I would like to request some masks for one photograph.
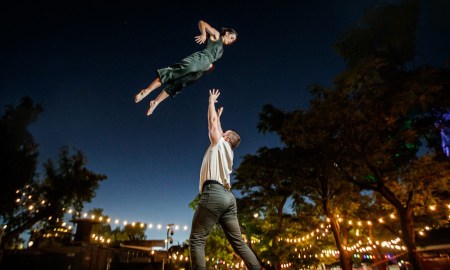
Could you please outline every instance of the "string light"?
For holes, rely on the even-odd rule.
[[[27,185],[24,188],[16,190],[15,194],[16,193],[19,197],[15,199],[15,202],[20,205],[23,205],[30,213],[38,213],[40,208],[52,205],[41,197],[36,197],[28,193],[32,191],[32,186]],[[111,218],[104,216],[97,216],[93,214],[89,216],[91,220],[95,220],[101,222],[111,223]],[[86,212],[81,214],[78,212],[76,212],[75,217],[79,217],[88,218],[88,213]],[[69,208],[69,209],[62,208],[62,212],[70,214],[74,214],[74,210]],[[113,221],[118,226],[120,226],[121,222],[119,218],[118,218]],[[140,222],[140,228],[146,228],[146,223]],[[188,231],[188,225],[183,225],[183,230]],[[181,226],[179,225],[175,225],[175,230],[179,230]],[[36,205],[29,201],[33,200],[31,199],[37,200]],[[163,225],[158,224],[156,229],[161,229]],[[151,223],[148,225],[148,229],[152,229],[153,225]],[[127,225],[129,221],[122,221],[123,225]],[[135,226],[139,222],[132,222],[132,225]],[[46,219],[52,220],[51,215]],[[59,223],[59,220],[55,221]]]
[[[320,235],[324,238],[329,232],[330,225],[319,224],[319,228],[314,230],[302,237],[292,238],[285,238],[284,241],[291,243],[299,243],[314,238],[311,236],[317,235],[318,240]],[[375,241],[374,245],[369,238],[367,242],[363,244],[361,240],[353,246],[347,247],[343,246],[344,250],[356,251],[361,253],[370,251],[374,248],[381,245],[379,241]],[[406,250],[406,247],[399,245],[400,239],[398,238],[394,240],[380,242],[382,247],[398,250]],[[23,203],[24,206],[26,198],[31,200],[32,196],[22,192],[22,198],[17,198],[15,203]],[[417,230],[421,236],[425,235],[425,231],[431,230],[430,226],[426,226],[421,230]],[[96,236],[97,241],[110,243],[110,239],[105,239],[102,237]],[[111,223],[111,219],[100,216],[98,220],[103,223],[105,219],[107,223]],[[332,253],[326,253],[322,252],[322,254],[314,254],[314,257],[321,257],[328,256]],[[344,222],[344,219],[338,215],[336,215],[338,223]],[[33,205],[28,205],[27,209],[31,211],[34,209],[39,210]],[[436,205],[429,206],[429,210],[434,211],[437,209]],[[392,219],[396,219],[395,213],[392,213],[388,216]],[[363,226],[363,221],[357,221],[356,223],[359,227]],[[378,220],[379,223],[386,223],[382,216]],[[118,225],[121,221],[119,219],[115,219],[114,223]],[[372,226],[372,221],[368,220],[366,225]],[[149,223],[148,226],[149,230],[153,228],[153,224]],[[348,225],[353,225],[353,220],[347,221]],[[47,201],[42,200],[40,205],[45,205]],[[359,236],[360,230],[356,228],[356,235]],[[145,227],[145,223],[141,223],[139,227],[143,228]],[[157,230],[162,228],[161,224],[157,224]],[[73,210],[68,208],[67,213],[71,214]],[[329,223],[332,221],[327,217],[325,222]],[[95,215],[91,215],[91,219],[95,220]],[[126,225],[129,223],[125,220],[122,224]],[[131,222],[132,226],[136,226],[136,222]],[[174,229],[178,230],[180,226],[176,225]],[[88,213],[84,213],[83,216],[87,218]],[[16,190],[16,194],[20,194],[20,190]],[[447,208],[450,209],[450,204],[446,204]],[[187,230],[186,224],[182,229]],[[289,267],[288,262],[284,267]],[[51,215],[48,220],[52,219]],[[67,226],[64,222],[62,225]],[[80,216],[78,212],[76,216]],[[280,240],[284,240],[281,237]],[[178,257],[182,259],[182,256]]]
[[[343,246],[344,250],[360,252],[367,252],[380,245],[380,241],[375,241],[374,245],[369,237],[367,239],[367,243],[364,244],[360,241],[354,245],[349,247]],[[317,229],[313,230],[305,236],[296,238],[279,238],[278,241],[283,241],[287,243],[300,243],[307,240],[312,239],[312,236],[310,239],[310,235],[313,236],[315,232],[319,232],[324,228],[324,224],[320,224]],[[406,246],[397,245],[401,238],[397,238],[397,239],[389,241],[385,241],[381,242],[381,245],[386,248],[389,248],[397,250],[406,250]],[[424,228],[418,231],[419,235],[424,236],[426,230],[431,230],[430,226],[425,226]],[[323,230],[321,235],[324,237],[328,233],[328,229],[331,225],[327,225],[327,227]],[[378,223],[385,223],[383,216],[378,219]],[[395,219],[395,214],[391,213],[389,216],[392,220]],[[358,226],[363,226],[363,221],[357,221]],[[372,226],[372,221],[368,220],[367,223],[368,226]],[[360,235],[359,228],[356,231],[356,236]],[[347,224],[351,225],[354,223],[350,220]],[[344,220],[338,215],[336,215],[337,218]],[[450,209],[450,203],[448,206]],[[315,238],[319,240],[319,237]],[[329,220],[327,217],[327,221]]]

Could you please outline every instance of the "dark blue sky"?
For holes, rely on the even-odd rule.
[[[30,96],[34,101],[43,105],[44,111],[30,129],[40,146],[40,159],[56,158],[61,146],[66,145],[83,151],[88,159],[88,169],[108,175],[108,180],[102,182],[95,198],[85,209],[100,208],[113,219],[161,224],[173,223],[189,227],[188,231],[176,233],[174,238],[180,242],[187,240],[193,211],[187,206],[198,192],[199,171],[204,152],[208,145],[207,120],[208,89],[217,88],[222,90],[218,105],[224,107],[222,125],[224,129],[234,129],[240,133],[243,142],[235,152],[235,168],[243,156],[254,153],[259,147],[280,145],[277,136],[258,134],[256,127],[259,112],[265,103],[287,110],[308,106],[309,101],[308,86],[315,83],[330,85],[335,75],[344,68],[344,63],[331,49],[340,34],[354,26],[367,8],[388,1],[372,0],[363,1],[357,0],[333,1],[313,1],[222,1],[220,6],[215,2],[170,1],[169,5],[157,4],[130,4],[125,1],[113,3],[97,1],[92,4],[81,4],[77,1],[64,1],[65,5],[20,3],[2,9],[1,27],[2,33],[0,71],[0,105],[16,104],[22,96]],[[138,104],[134,104],[134,95],[154,78],[156,68],[165,67],[202,48],[193,41],[198,32],[197,22],[200,18],[215,27],[228,26],[237,29],[239,36],[236,44],[225,48],[224,54],[213,72],[187,88],[174,99],[169,99],[160,105],[151,117],[146,116],[148,102],[157,96],[158,90]],[[417,64],[426,63],[442,66],[449,57],[449,5],[443,0],[431,0],[422,5],[422,15],[419,27]],[[148,239],[165,238],[165,230],[147,230]]]

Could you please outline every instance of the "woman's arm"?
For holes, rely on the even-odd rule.
[[[201,35],[196,36],[195,39],[198,44],[203,44],[207,39],[208,33],[211,38],[214,41],[218,40],[220,37],[220,32],[218,31],[214,28],[209,25],[209,24],[202,20],[201,19],[198,23],[199,28]]]

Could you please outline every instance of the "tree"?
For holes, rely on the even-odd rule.
[[[415,222],[420,212],[424,212],[427,206],[424,200],[436,203],[448,200],[449,164],[441,149],[438,122],[448,128],[448,123],[444,116],[450,107],[449,101],[450,79],[448,70],[429,67],[407,67],[414,59],[414,40],[418,14],[418,1],[405,1],[399,5],[390,5],[371,11],[363,20],[364,28],[360,27],[345,34],[337,45],[337,50],[348,62],[348,69],[336,79],[336,91],[325,103],[346,107],[334,118],[341,124],[343,141],[343,151],[349,158],[338,165],[346,179],[362,188],[376,191],[393,206],[400,218],[402,239],[407,247],[410,259],[415,269],[421,269],[415,245]],[[361,39],[368,36],[372,37],[362,46]],[[363,46],[368,50],[361,50]]]
[[[294,114],[284,119],[285,114],[278,110],[263,111],[261,126],[279,132],[281,138],[286,144],[301,147],[322,136],[331,138],[327,147],[320,154],[324,161],[332,161],[341,177],[361,189],[375,191],[394,209],[400,220],[400,228],[391,229],[399,235],[408,249],[409,258],[415,269],[422,269],[419,257],[416,251],[415,234],[423,216],[437,216],[427,211],[430,204],[448,204],[450,169],[450,164],[441,147],[440,131],[449,127],[449,122],[445,117],[450,107],[450,70],[425,66],[416,68],[408,65],[414,58],[414,36],[417,19],[418,1],[406,1],[399,5],[390,5],[378,8],[367,14],[362,21],[361,26],[345,33],[336,46],[338,52],[348,62],[347,69],[336,77],[334,89],[326,89],[319,86],[313,87],[311,107],[307,112]],[[303,126],[305,118],[310,118],[316,125]]]
[[[344,181],[342,176],[336,170],[334,155],[325,154],[337,150],[336,146],[335,127],[327,119],[317,115],[312,111],[297,110],[290,113],[285,113],[267,104],[260,115],[259,130],[263,132],[276,132],[286,145],[282,154],[268,163],[258,167],[258,162],[248,159],[255,168],[253,171],[257,173],[246,178],[261,177],[261,173],[268,171],[265,167],[276,168],[285,162],[291,166],[285,167],[284,173],[291,181],[288,189],[296,195],[294,201],[300,205],[305,201],[309,202],[315,211],[315,216],[320,220],[314,224],[325,223],[333,234],[335,245],[339,251],[339,257],[342,269],[352,269],[352,258],[353,252],[348,248],[359,240],[354,235],[355,227],[347,220],[358,220],[358,215],[368,204],[369,199],[359,193],[359,189],[355,189],[352,185]],[[261,181],[272,183],[274,177],[266,179],[261,179]],[[321,245],[326,245],[326,241],[321,240]],[[342,218],[346,219],[345,223],[341,223]]]
[[[205,250],[206,262],[206,269],[213,269],[215,265],[224,264],[234,264],[240,261],[239,256],[235,253],[234,253],[233,249],[229,243],[222,229],[218,224],[212,230],[206,242]]]
[[[313,221],[316,215],[310,215],[308,219],[301,219],[301,213],[288,213],[287,208],[293,209],[294,205],[289,205],[289,200],[293,201],[297,209],[305,204],[302,195],[305,191],[294,173],[297,162],[296,153],[285,148],[264,148],[259,149],[256,155],[246,155],[235,173],[236,181],[233,185],[233,189],[240,191],[243,197],[239,199],[241,221],[248,230],[247,235],[258,240],[255,245],[260,252],[260,256],[265,260],[270,262],[276,269],[280,269],[282,263],[294,256],[295,251],[290,244],[279,240],[290,238],[302,231],[306,231],[315,225]],[[257,214],[259,218],[255,218],[253,214]]]
[[[21,99],[20,104],[16,106],[7,106],[5,111],[0,120],[0,179],[1,183],[0,194],[0,217],[6,219],[10,216],[17,210],[18,206],[15,202],[18,196],[16,191],[32,183],[35,177],[38,157],[38,146],[35,142],[32,134],[28,131],[28,127],[37,120],[38,115],[43,111],[42,107],[38,104],[34,104],[30,98],[26,97]]]
[[[93,217],[101,222],[97,224],[93,224],[91,234],[96,236],[93,240],[101,243],[110,240],[114,240],[113,237],[113,232],[109,223],[107,222],[109,218],[109,216],[103,214],[103,209],[101,208],[93,208],[87,212],[87,216],[92,218]],[[101,217],[101,220],[98,219]]]
[[[31,184],[17,201],[17,208],[18,210],[5,218],[8,225],[6,234],[3,239],[5,243],[9,242],[25,230],[29,229],[39,221],[44,221],[50,226],[56,226],[61,223],[65,213],[65,209],[73,208],[76,211],[81,211],[85,202],[90,202],[95,195],[95,191],[98,187],[100,181],[106,179],[106,176],[95,173],[86,168],[86,158],[81,151],[76,151],[72,155],[67,148],[63,147],[60,153],[57,168],[50,159],[44,164],[45,176],[41,181],[36,180]]]

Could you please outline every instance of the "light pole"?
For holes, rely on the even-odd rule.
[[[171,244],[173,243],[173,239],[172,237],[174,233],[173,226],[174,228],[174,224],[168,224],[167,227],[166,244],[167,258],[169,258],[169,244]]]

